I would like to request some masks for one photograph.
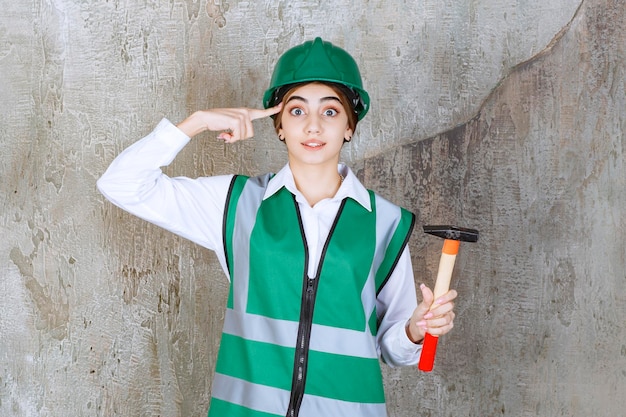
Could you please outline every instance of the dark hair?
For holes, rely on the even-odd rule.
[[[337,94],[341,104],[346,110],[348,121],[348,126],[354,134],[358,120],[358,113],[354,110],[355,96],[358,102],[358,95],[351,89],[341,84],[329,82],[317,81],[310,81],[283,86],[276,92],[275,101],[277,104],[286,97],[288,98],[295,90],[307,84],[316,83],[326,85],[332,89]],[[274,118],[274,127],[277,134],[281,127],[283,108]]]

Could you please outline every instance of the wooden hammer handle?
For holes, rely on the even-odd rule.
[[[440,260],[438,272],[434,289],[434,301],[448,292],[456,258],[461,241],[445,239]],[[418,367],[421,371],[429,372],[433,369],[438,337],[430,334],[426,333],[422,348],[420,359]]]

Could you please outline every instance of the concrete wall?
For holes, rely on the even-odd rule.
[[[455,331],[442,339],[435,371],[427,375],[414,369],[385,369],[390,416],[619,416],[626,410],[626,280],[624,147],[626,10],[621,0],[499,1],[201,1],[111,0],[104,2],[57,0],[14,2],[2,0],[0,31],[1,152],[0,157],[0,353],[0,416],[202,416],[206,413],[227,285],[213,254],[112,207],[95,191],[95,181],[119,151],[151,130],[162,116],[177,122],[194,109],[216,106],[257,106],[277,56],[287,48],[319,34],[352,52],[360,63],[374,106],[343,155],[369,186],[417,213],[420,224],[450,222],[481,229],[481,242],[463,246],[453,284],[460,293]],[[226,147],[207,134],[193,141],[167,170],[170,174],[195,176],[234,172],[253,173],[280,168],[286,156],[267,123],[258,122],[256,139]],[[440,242],[416,231],[411,243],[417,280],[432,284]]]

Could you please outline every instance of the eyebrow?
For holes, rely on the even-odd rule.
[[[320,102],[333,101],[341,102],[338,97],[334,96],[326,96],[328,97],[323,97],[319,100]],[[294,95],[293,95],[287,100],[287,104],[288,103],[293,100],[299,100],[304,102],[308,104],[308,100],[305,98],[300,96]]]

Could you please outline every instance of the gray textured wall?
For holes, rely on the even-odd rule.
[[[435,371],[427,375],[410,368],[384,370],[391,416],[626,416],[626,280],[624,147],[626,10],[621,0],[498,1],[266,1],[262,2],[181,0],[159,1],[0,0],[0,137],[2,145],[0,160],[0,416],[204,416],[207,407],[227,285],[213,254],[112,207],[95,191],[95,181],[118,152],[148,132],[162,116],[177,122],[192,110],[214,106],[258,106],[275,59],[285,49],[319,34],[352,52],[360,63],[374,106],[343,155],[369,186],[417,213],[420,223],[452,222],[481,229],[481,242],[463,246],[453,284],[460,293],[455,331],[442,339]],[[167,172],[192,176],[234,172],[253,173],[280,168],[286,156],[267,123],[259,122],[256,139],[226,147],[206,134],[188,146]],[[440,243],[417,232],[411,242],[417,280],[432,284]]]

